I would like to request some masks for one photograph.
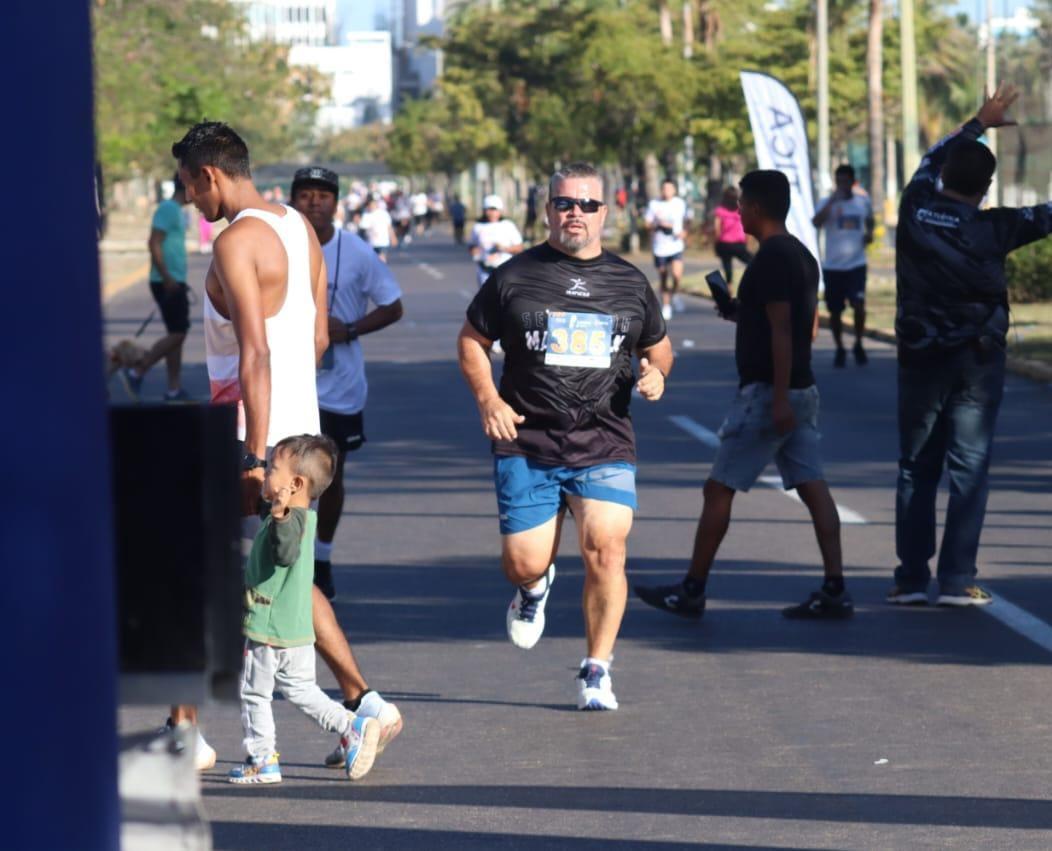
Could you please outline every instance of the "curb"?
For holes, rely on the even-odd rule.
[[[1052,384],[1052,365],[1041,362],[1009,355],[1006,360],[1006,368],[1011,373],[1041,383]],[[896,337],[893,330],[887,329],[867,329],[864,334],[868,338],[891,344],[896,344]],[[683,288],[683,292],[712,301],[711,294],[694,288]],[[829,327],[828,317],[820,314],[819,319],[820,327],[825,328]]]

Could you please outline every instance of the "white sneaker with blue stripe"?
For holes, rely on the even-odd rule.
[[[349,780],[356,780],[365,776],[371,769],[374,763],[380,738],[381,724],[376,719],[362,716],[355,716],[348,738],[347,754],[344,767]]]
[[[612,711],[618,709],[618,701],[612,690],[612,680],[607,667],[584,659],[576,679],[577,689],[577,706],[579,710],[588,711]]]
[[[507,612],[506,623],[508,636],[512,644],[522,649],[530,649],[536,645],[543,633],[545,625],[545,608],[555,576],[555,565],[551,564],[545,574],[546,581],[543,593],[533,593],[522,585],[517,588]]]

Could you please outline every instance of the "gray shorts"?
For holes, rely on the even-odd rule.
[[[718,432],[721,442],[710,474],[711,478],[737,491],[747,492],[759,478],[767,464],[773,459],[778,467],[784,488],[788,490],[807,482],[824,479],[819,450],[820,433],[817,428],[819,397],[817,386],[789,391],[790,400],[797,422],[796,429],[781,436],[775,430],[772,419],[772,386],[764,383],[752,383],[740,389],[723,424]]]

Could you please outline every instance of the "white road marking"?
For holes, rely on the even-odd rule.
[[[676,426],[711,448],[718,448],[720,444],[720,438],[716,433],[703,426],[688,416],[674,415],[668,418]],[[796,490],[783,490],[780,476],[761,476],[759,482],[773,488],[784,495],[798,502],[801,501]],[[846,525],[863,525],[867,522],[862,515],[851,509],[837,504],[837,509],[842,523]]]
[[[1040,619],[1009,601],[999,594],[995,593],[993,602],[986,606],[982,607],[987,613],[1015,632],[1041,647],[1047,651],[1052,652],[1052,627]]]
[[[720,440],[717,434],[704,427],[689,417],[680,415],[673,415],[668,418],[672,423],[698,440],[711,448],[718,448],[720,444]]]
[[[432,278],[436,280],[441,280],[445,278],[445,274],[440,270],[427,263],[421,262],[416,265],[419,268]]]
[[[780,476],[760,476],[759,482],[776,490],[795,501],[803,503],[796,490],[784,490]],[[866,525],[866,519],[857,512],[839,504],[835,504],[842,524],[848,525]]]

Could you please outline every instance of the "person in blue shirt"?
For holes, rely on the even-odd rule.
[[[167,390],[164,397],[165,401],[183,401],[189,398],[181,385],[182,349],[190,326],[189,311],[189,288],[187,284],[187,255],[185,245],[185,224],[183,209],[187,202],[185,187],[175,174],[173,195],[159,204],[153,216],[148,246],[151,260],[150,289],[166,328],[166,335],[158,340],[137,363],[122,370],[121,377],[128,393],[135,400],[139,399],[143,379],[147,371],[162,358],[167,362]]]

